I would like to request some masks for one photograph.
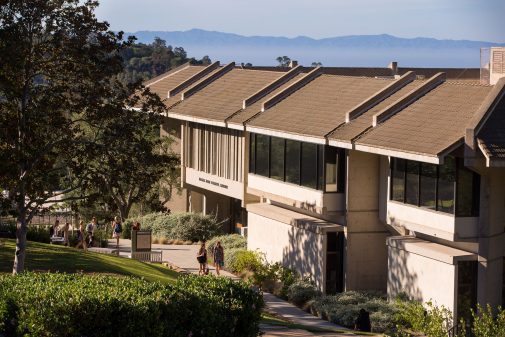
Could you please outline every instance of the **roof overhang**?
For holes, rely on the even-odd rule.
[[[435,164],[443,164],[443,157],[441,156],[432,155],[408,152],[391,149],[376,147],[368,145],[359,144],[355,144],[354,149],[359,151],[378,154],[388,156],[405,159]]]
[[[282,138],[312,143],[321,144],[325,145],[327,142],[324,136],[319,137],[307,135],[295,134],[287,132],[280,131],[274,130],[258,127],[250,126],[246,126],[246,131],[250,132],[255,133],[266,135]]]
[[[185,121],[188,121],[203,124],[222,127],[226,127],[226,123],[223,121],[211,120],[203,118],[185,115],[175,113],[167,112],[167,117]]]

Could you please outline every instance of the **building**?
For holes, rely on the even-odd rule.
[[[182,161],[181,178],[185,192],[181,204],[184,210],[216,214],[220,219],[229,219],[228,231],[240,230],[247,235],[249,249],[263,251],[269,261],[278,261],[313,277],[318,287],[328,293],[350,290],[383,290],[393,297],[403,291],[412,298],[443,305],[462,316],[475,302],[505,305],[505,48],[491,48],[488,61],[483,69],[404,69],[393,63],[387,68],[305,68],[297,65],[287,69],[223,66],[217,62],[207,67],[184,65],[147,83],[152,89],[166,99],[167,115],[161,133],[171,132],[179,141]]]

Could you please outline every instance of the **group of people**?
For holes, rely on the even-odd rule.
[[[221,268],[224,266],[224,249],[219,240],[216,244],[212,250],[212,254],[214,265],[216,269],[216,273],[219,277]],[[206,245],[204,241],[200,247],[197,254],[197,260],[199,264],[199,275],[208,275],[209,273]]]
[[[85,250],[94,245],[95,236],[95,232],[100,226],[97,222],[96,217],[92,217],[91,222],[85,225],[83,220],[79,221],[79,226],[76,235],[77,243],[76,248],[82,248]],[[119,239],[123,231],[121,222],[117,215],[111,223],[112,237],[116,239],[116,246],[119,247]],[[59,220],[56,220],[54,224],[50,227],[49,232],[51,243],[55,238],[60,237],[60,231]],[[69,235],[70,223],[66,222],[62,230],[63,245],[69,246]],[[140,223],[136,222],[132,229],[135,230],[140,230]]]

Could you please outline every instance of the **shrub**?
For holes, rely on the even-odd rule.
[[[151,213],[141,217],[128,219],[124,223],[131,224],[135,221],[140,221],[142,229],[148,229],[152,231],[153,237],[162,238],[169,240],[177,240],[197,242],[197,241],[208,240],[221,232],[221,225],[214,216],[208,215],[204,215],[200,213]],[[125,229],[122,236],[130,236],[129,229],[127,234]]]
[[[296,281],[288,288],[287,295],[289,301],[298,306],[303,306],[310,301],[317,297],[321,296],[321,292],[317,288],[314,282],[308,279],[304,278]]]
[[[237,250],[234,255],[233,260],[229,261],[229,265],[227,266],[232,272],[239,273],[246,271],[255,272],[260,272],[264,267],[262,261],[262,257],[260,253],[255,251]]]
[[[41,274],[25,273],[14,277],[9,275],[0,276],[0,334],[11,336],[187,336],[256,336],[263,303],[262,296],[245,285],[225,278],[187,276],[178,278],[175,284],[168,285],[127,277],[56,274],[47,273]]]
[[[473,325],[471,330],[475,337],[505,337],[505,309],[504,311],[500,305],[498,308],[496,316],[493,313],[492,307],[488,304],[484,307],[478,304],[475,312],[472,308]],[[464,320],[463,325],[464,327]]]
[[[214,247],[219,240],[225,251],[225,255],[228,250],[235,249],[241,249],[246,250],[247,246],[247,239],[241,235],[235,234],[224,235],[216,236],[211,239],[207,242],[207,247],[209,255],[211,255]]]

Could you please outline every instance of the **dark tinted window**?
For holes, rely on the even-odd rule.
[[[421,163],[420,192],[420,206],[435,210],[436,206],[437,180],[437,166],[433,164]]]
[[[279,138],[275,137],[271,137],[271,160],[270,177],[279,180],[284,180],[284,155],[285,143],[284,139]]]
[[[404,159],[394,158],[392,160],[392,175],[391,180],[392,178],[391,189],[391,199],[397,201],[404,202],[405,194],[405,170],[406,162]]]
[[[455,194],[455,182],[456,166],[456,162],[454,157],[447,156],[444,161],[444,164],[439,166],[438,194],[438,198],[437,202],[438,210],[443,212],[450,213],[454,213],[454,206],[455,202],[454,198]]]
[[[250,134],[250,143],[249,162],[249,172],[254,173],[255,173],[255,164],[256,160],[255,145],[255,134]]]
[[[270,137],[265,135],[257,134],[256,137],[256,174],[268,177],[269,175],[269,147]]]
[[[296,184],[300,184],[300,142],[292,140],[286,140],[286,174],[285,181]]]
[[[478,216],[479,203],[480,197],[480,176],[474,172],[468,169],[463,166],[463,161],[462,159],[458,161],[457,181],[456,214],[463,217],[472,216]]]
[[[417,205],[419,204],[419,170],[420,166],[418,162],[411,161],[407,161],[406,172],[406,198],[405,196],[406,203]]]
[[[337,153],[338,149],[334,147],[327,147],[326,150],[325,166],[326,190],[328,192],[337,192]]]
[[[302,162],[301,173],[301,185],[304,186],[315,189],[317,189],[317,145],[310,143],[302,143],[302,157],[301,164]]]

